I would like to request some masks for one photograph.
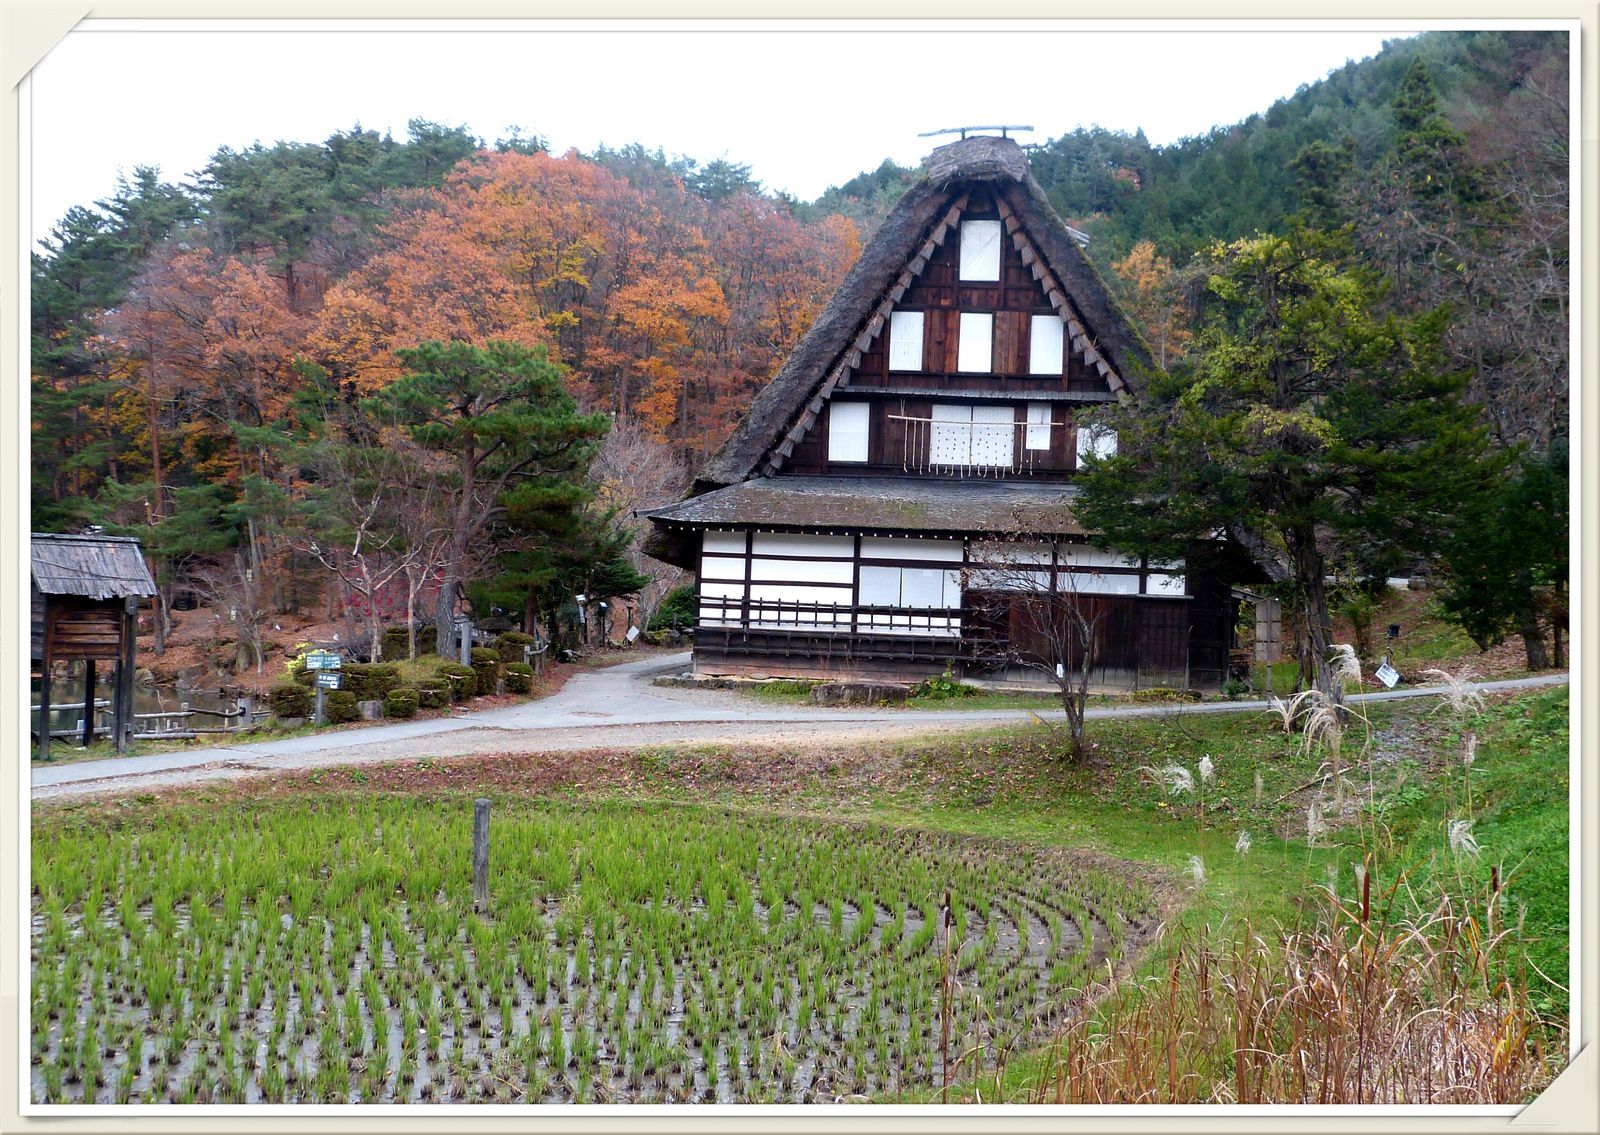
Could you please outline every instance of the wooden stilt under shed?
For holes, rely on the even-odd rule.
[[[86,685],[82,741],[86,746],[96,734],[95,678],[97,662],[108,661],[113,665],[112,734],[118,753],[125,751],[132,729],[138,600],[155,594],[156,589],[137,540],[130,537],[36,533],[31,536],[32,659],[39,677],[40,697],[36,735],[40,760],[49,758],[52,672],[56,661],[84,661]]]

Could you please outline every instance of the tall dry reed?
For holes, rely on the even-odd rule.
[[[1352,900],[1322,890],[1317,926],[1308,930],[1259,934],[1246,922],[1224,935],[1203,926],[1169,943],[1164,971],[1135,982],[1107,983],[1089,994],[1103,999],[1099,1009],[1082,1016],[1058,1034],[1026,1095],[1035,1103],[1481,1104],[1525,1102],[1558,1072],[1557,1027],[1540,1021],[1529,1005],[1525,986],[1506,963],[1505,931],[1494,929],[1494,893],[1478,915],[1443,893],[1431,910],[1403,921],[1386,922],[1377,907],[1395,903],[1397,887],[1374,896],[1370,875],[1361,873]]]

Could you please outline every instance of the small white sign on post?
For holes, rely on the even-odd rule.
[[[637,626],[630,626],[627,631],[625,637],[630,644],[637,640],[641,632]]]
[[[1386,659],[1375,671],[1375,676],[1384,684],[1386,688],[1393,689],[1400,680],[1400,675]]]

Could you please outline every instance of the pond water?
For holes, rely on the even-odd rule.
[[[216,686],[185,687],[170,682],[161,684],[136,683],[134,695],[134,714],[155,713],[178,710],[185,702],[190,709],[222,712],[235,709],[237,704],[233,696],[223,696]],[[80,673],[65,681],[58,679],[51,683],[52,706],[86,702],[83,678]],[[63,710],[52,708],[52,731],[81,729],[84,711],[81,707]],[[109,726],[113,685],[108,677],[97,682],[96,700],[106,703],[99,708]],[[39,688],[36,682],[31,689],[30,729],[38,729]],[[193,721],[203,728],[218,728],[226,724],[222,718],[201,716]]]

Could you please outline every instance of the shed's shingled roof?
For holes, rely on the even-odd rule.
[[[924,162],[920,176],[892,210],[815,323],[796,346],[770,383],[757,395],[744,419],[699,474],[696,486],[703,490],[736,483],[759,474],[762,460],[797,420],[945,211],[954,196],[967,186],[987,186],[1008,205],[1080,314],[1096,346],[1126,383],[1134,382],[1139,367],[1150,365],[1149,351],[1118,308],[1109,290],[1030,172],[1025,154],[1013,140],[979,135],[938,148]]]
[[[155,594],[156,588],[136,538],[101,535],[48,534],[32,533],[31,538],[31,571],[33,583],[43,594],[71,596],[100,600],[115,598],[146,597]]]
[[[677,504],[638,513],[657,523],[702,527],[722,525],[821,528],[883,531],[1063,535],[1084,535],[1071,510],[1074,486],[1032,480],[877,478],[814,476],[775,476],[746,480]]]

